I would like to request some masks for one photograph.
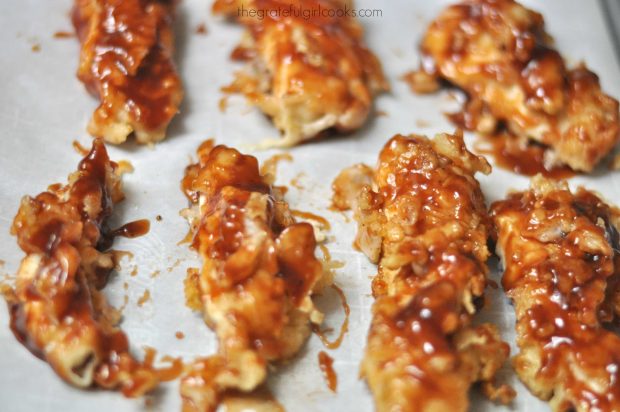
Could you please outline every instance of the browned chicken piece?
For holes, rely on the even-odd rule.
[[[78,77],[90,92],[100,99],[100,105],[94,113],[88,126],[89,133],[97,137],[102,137],[108,142],[116,144],[124,142],[132,132],[138,143],[153,143],[165,138],[167,126],[178,110],[183,94],[181,82],[172,59],[173,49],[173,35],[172,24],[176,0],[75,0],[72,17],[75,28],[81,43],[81,50]]]
[[[421,43],[422,61],[421,70],[413,75],[412,87],[418,92],[426,93],[434,91],[439,87],[439,81],[444,80],[464,90],[470,97],[462,112],[452,117],[462,126],[485,134],[495,132],[501,123],[524,145],[531,139],[548,147],[544,157],[547,167],[564,164],[575,170],[590,172],[612,149],[619,140],[619,110],[618,101],[602,92],[597,76],[581,64],[569,70],[560,54],[552,48],[552,41],[545,31],[543,16],[511,0],[468,0],[447,8],[430,25]]]
[[[248,72],[238,74],[234,84],[227,90],[242,92],[267,115],[272,118],[275,126],[283,132],[282,139],[275,139],[264,142],[264,146],[292,146],[321,135],[323,131],[330,129],[346,133],[360,128],[369,116],[375,95],[389,88],[378,59],[365,45],[363,39],[363,29],[353,17],[328,17],[331,12],[342,11],[344,0],[308,0],[301,3],[292,3],[287,0],[216,0],[213,7],[214,12],[236,19],[248,29],[243,43],[233,52],[233,57],[252,60]],[[249,15],[250,11],[264,13],[264,19]]]
[[[538,176],[533,179],[529,191],[510,194],[507,199],[493,204],[491,213],[498,230],[497,251],[503,261],[504,268],[503,285],[508,296],[513,300],[516,314],[517,343],[521,351],[513,360],[514,367],[520,378],[534,395],[549,401],[554,411],[620,411],[620,337],[604,328],[604,324],[613,320],[620,311],[618,288],[620,248],[618,232],[620,221],[620,211],[609,206],[596,195],[582,188],[572,194],[566,183],[557,183]]]
[[[315,256],[316,243],[313,228],[309,223],[297,223],[276,189],[271,187],[271,178],[260,175],[257,159],[224,146],[213,146],[210,140],[198,149],[199,162],[187,168],[182,187],[193,204],[185,213],[190,222],[193,246],[203,259],[204,265],[199,273],[190,274],[186,282],[186,292],[202,311],[206,322],[216,333],[219,343],[219,354],[195,362],[180,384],[185,411],[213,411],[226,391],[233,390],[247,392],[254,390],[266,380],[268,363],[289,358],[297,352],[309,336],[312,324],[319,325],[324,317],[315,307],[311,298],[314,291],[331,280],[325,278],[322,264]]]
[[[515,394],[508,386],[494,387],[494,376],[509,355],[509,346],[501,340],[495,326],[489,324],[473,327],[470,322],[487,284],[487,240],[491,226],[480,187],[473,175],[477,172],[489,173],[491,168],[485,159],[468,152],[460,133],[455,135],[441,134],[430,140],[422,136],[395,136],[384,146],[376,170],[359,164],[343,171],[334,183],[334,205],[341,209],[351,208],[358,223],[357,244],[370,259],[378,263],[379,270],[373,282],[373,293],[376,298],[366,351],[361,370],[373,393],[378,411],[466,411],[468,407],[468,392],[473,383],[480,381],[488,397],[508,403]]]
[[[172,369],[166,373],[154,369],[148,364],[139,362],[131,356],[126,335],[115,326],[121,314],[108,305],[100,289],[107,283],[107,278],[116,263],[112,252],[101,252],[101,245],[105,243],[103,233],[114,204],[123,199],[119,169],[116,163],[110,161],[102,141],[96,138],[90,152],[80,163],[76,172],[72,173],[66,186],[57,184],[35,197],[24,197],[11,229],[26,256],[22,261],[18,271],[14,290],[5,291],[11,317],[10,325],[17,339],[35,355],[48,362],[58,375],[72,385],[84,388],[94,385],[105,388],[120,388],[127,397],[139,396],[155,387],[159,381],[175,377]],[[179,362],[176,366],[178,375],[182,366]]]

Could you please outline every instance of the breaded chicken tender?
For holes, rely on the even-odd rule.
[[[421,70],[413,75],[412,87],[419,93],[434,92],[440,85],[439,81],[444,80],[466,92],[469,99],[462,112],[452,117],[462,126],[486,134],[495,132],[502,123],[523,146],[531,140],[547,147],[544,160],[547,168],[565,164],[577,171],[590,172],[618,143],[620,126],[618,101],[602,92],[597,76],[582,63],[570,70],[558,52],[553,49],[551,40],[545,29],[543,16],[511,0],[467,0],[445,9],[430,25],[421,42],[422,61]]]
[[[538,176],[533,179],[529,190],[511,194],[507,199],[492,204],[492,216],[497,227],[497,253],[501,256],[505,270],[502,283],[507,294],[513,301],[517,320],[517,343],[521,351],[512,361],[517,374],[534,395],[549,401],[553,411],[620,411],[620,337],[603,327],[620,314],[620,296],[618,292],[619,252],[620,248],[618,230],[620,219],[619,211],[608,205],[596,195],[582,188],[573,193],[565,183],[557,183]]]
[[[78,77],[85,85],[89,92],[99,98],[101,104],[95,111],[88,126],[89,133],[115,144],[123,143],[130,135],[134,135],[138,143],[153,143],[164,139],[168,125],[178,110],[183,94],[181,82],[172,59],[174,44],[172,25],[176,0],[75,0],[72,17],[75,28],[81,43],[81,50]]]
[[[374,96],[388,88],[379,60],[364,44],[362,28],[354,17],[337,14],[344,11],[345,2],[340,0],[308,0],[296,3],[285,0],[216,0],[213,7],[214,12],[236,19],[248,29],[243,44],[232,55],[252,60],[250,70],[239,74],[230,89],[244,93],[248,99],[272,119],[275,125],[283,134],[282,138],[263,142],[268,146],[292,146],[316,137],[328,129],[344,132],[354,131],[363,125],[371,112]],[[257,17],[259,12],[263,17]]]
[[[103,234],[114,205],[123,199],[119,169],[116,163],[110,161],[102,141],[97,138],[91,151],[80,163],[77,171],[71,174],[67,185],[55,185],[35,197],[24,197],[12,226],[12,233],[17,237],[20,248],[26,253],[17,273],[15,289],[5,292],[11,318],[11,328],[18,340],[34,354],[48,363],[60,377],[76,387],[85,388],[95,386],[112,389],[120,388],[127,397],[139,396],[152,389],[161,381],[174,378],[174,373],[168,375],[134,359],[129,352],[129,343],[125,334],[115,326],[120,315],[107,302],[100,290],[105,284],[115,262],[112,252],[102,251]]]
[[[473,175],[477,172],[489,173],[491,168],[485,159],[468,152],[461,135],[440,134],[432,140],[422,136],[394,136],[385,146],[380,155],[376,170],[359,164],[343,171],[334,183],[334,205],[341,209],[351,208],[358,224],[357,245],[373,261],[378,263],[379,270],[373,282],[373,293],[376,299],[373,309],[373,317],[361,370],[373,394],[377,411],[466,411],[469,405],[468,391],[475,382],[482,382],[483,390],[491,398],[507,402],[515,395],[510,387],[494,387],[494,376],[509,355],[509,346],[500,339],[497,327],[489,324],[473,327],[471,321],[487,282],[489,252],[486,245],[491,226],[480,187]]]
[[[231,390],[246,392],[254,390],[265,381],[269,362],[286,359],[297,353],[311,333],[311,324],[321,324],[323,316],[314,306],[311,295],[331,281],[324,274],[322,263],[315,257],[316,242],[312,224],[297,223],[276,189],[271,187],[270,177],[260,175],[257,159],[224,146],[214,146],[208,140],[198,150],[199,161],[187,168],[182,187],[193,205],[185,213],[189,220],[193,237],[192,245],[202,257],[204,264],[200,272],[189,277],[186,286],[202,311],[206,322],[217,334],[220,349],[216,355],[196,361],[182,381],[181,390],[185,411],[214,411],[223,394]]]

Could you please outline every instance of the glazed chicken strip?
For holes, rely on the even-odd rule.
[[[521,380],[536,396],[549,401],[554,411],[620,411],[620,338],[602,326],[615,318],[620,309],[620,296],[617,291],[619,254],[620,247],[618,233],[620,213],[594,194],[582,188],[572,194],[566,183],[558,183],[536,176],[528,191],[512,194],[505,200],[492,204],[492,215],[498,230],[497,251],[502,258],[504,267],[503,285],[508,295],[513,301],[516,314],[517,343],[521,351],[513,360],[514,367]]]
[[[120,388],[126,396],[138,396],[153,388],[160,379],[159,372],[135,360],[130,354],[127,336],[114,325],[121,314],[108,305],[100,290],[107,282],[107,278],[115,263],[112,252],[101,252],[102,234],[114,204],[123,199],[119,170],[116,163],[110,161],[102,141],[97,138],[91,151],[80,163],[76,172],[72,173],[66,186],[54,185],[36,197],[24,197],[12,226],[12,233],[17,236],[19,246],[26,254],[18,270],[15,289],[6,293],[11,319],[11,327],[17,339],[35,355],[48,362],[58,375],[74,386],[85,388],[94,385],[105,388]]]
[[[172,59],[174,41],[172,24],[176,0],[75,0],[73,12],[73,22],[81,44],[81,50],[78,77],[90,92],[99,98],[101,104],[94,113],[88,126],[89,133],[115,144],[122,143],[133,133],[138,143],[153,143],[165,138],[167,126],[177,112],[183,95],[181,83]]]
[[[374,54],[366,48],[363,39],[363,29],[355,19],[349,16],[337,17],[336,12],[341,12],[345,5],[343,0],[312,0],[295,3],[285,0],[216,0],[213,7],[214,12],[236,19],[247,28],[245,40],[233,53],[233,57],[252,60],[251,67],[247,72],[238,74],[231,90],[242,92],[269,117],[283,134],[282,138],[263,142],[267,146],[292,146],[318,136],[321,132],[331,129],[341,132],[349,132],[360,128],[369,116],[375,94],[388,89],[380,63]],[[239,10],[265,13],[265,18],[259,19]],[[310,16],[304,16],[303,12],[310,12]],[[332,11],[335,17],[328,17]]]
[[[196,362],[181,383],[181,393],[186,411],[213,411],[226,390],[252,391],[265,381],[269,362],[291,358],[309,337],[312,324],[319,325],[324,317],[314,306],[311,294],[332,281],[325,276],[322,264],[315,256],[316,243],[313,228],[309,223],[296,223],[277,190],[271,187],[271,177],[260,176],[257,159],[224,146],[213,147],[210,140],[198,149],[199,162],[187,168],[183,184],[184,190],[192,202],[192,207],[185,212],[190,221],[193,247],[202,257],[204,265],[200,272],[190,273],[186,282],[186,291],[190,305],[202,310],[206,322],[216,333],[219,343],[218,354]]]
[[[619,140],[619,113],[618,101],[602,92],[597,76],[582,63],[569,70],[560,54],[552,48],[552,41],[545,31],[543,15],[526,8],[512,0],[469,0],[446,8],[427,30],[421,44],[422,60],[421,70],[414,75],[412,87],[419,92],[433,92],[440,86],[438,80],[444,80],[462,89],[468,94],[469,100],[461,113],[454,116],[460,125],[484,133],[494,133],[501,122],[525,146],[530,139],[548,147],[545,156],[546,166],[565,164],[575,170],[590,172],[612,149]]]
[[[380,153],[377,169],[359,165],[344,170],[334,182],[334,205],[341,209],[352,209],[358,225],[356,244],[379,268],[372,286],[374,297],[373,316],[361,370],[373,394],[377,411],[464,411],[468,409],[468,392],[473,383],[482,382],[483,391],[490,397],[508,403],[515,394],[510,387],[494,387],[494,376],[509,355],[509,346],[500,339],[496,326],[485,324],[475,327],[470,323],[487,284],[487,240],[491,226],[478,181],[473,177],[476,172],[489,173],[492,169],[483,157],[475,156],[467,150],[460,133],[455,135],[441,134],[430,140],[422,136],[394,136]]]

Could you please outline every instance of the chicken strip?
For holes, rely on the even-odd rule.
[[[24,197],[11,229],[26,256],[22,261],[18,271],[14,290],[4,291],[11,317],[10,325],[17,339],[35,355],[48,362],[58,375],[72,385],[83,388],[95,385],[105,388],[120,388],[127,397],[139,396],[155,387],[165,376],[159,371],[134,359],[130,353],[126,335],[115,326],[120,314],[108,305],[100,290],[107,282],[107,278],[116,263],[112,252],[101,252],[100,246],[104,241],[102,234],[115,203],[123,199],[120,176],[116,163],[110,161],[102,141],[96,138],[90,152],[80,163],[77,171],[70,175],[68,185],[51,185],[48,190],[35,197]]]
[[[566,183],[557,183],[538,176],[533,179],[529,191],[510,194],[508,199],[492,204],[492,215],[498,231],[497,252],[502,259],[504,268],[503,285],[507,295],[513,300],[516,314],[517,343],[521,351],[513,360],[514,367],[520,378],[534,395],[549,401],[554,411],[620,411],[620,337],[604,328],[603,324],[612,321],[620,311],[620,296],[618,292],[619,236],[620,214],[593,193],[581,188],[572,194]]]
[[[334,129],[339,132],[349,132],[360,128],[369,116],[375,95],[389,88],[379,61],[373,53],[367,49],[363,41],[363,29],[353,17],[347,16],[338,17],[344,10],[345,2],[341,0],[310,0],[296,4],[286,0],[216,0],[213,7],[214,12],[236,19],[248,29],[243,44],[234,51],[233,56],[252,59],[251,72],[239,73],[230,90],[242,92],[267,115],[272,118],[276,127],[282,131],[283,138],[264,142],[266,146],[292,146],[316,137],[328,129]],[[250,11],[264,14],[264,19],[249,15]]]
[[[314,306],[311,296],[313,292],[332,282],[324,274],[322,263],[314,256],[316,243],[313,228],[309,223],[297,223],[276,189],[271,187],[271,178],[260,175],[257,159],[224,146],[213,146],[210,140],[198,149],[199,162],[187,168],[182,187],[193,204],[185,213],[189,220],[193,237],[192,245],[203,259],[204,265],[200,273],[191,273],[186,282],[186,291],[195,306],[202,310],[206,322],[216,333],[219,343],[218,354],[195,362],[181,384],[181,393],[186,411],[213,411],[226,390],[252,391],[265,381],[269,362],[290,358],[297,352],[310,335],[312,324],[319,325],[324,317]]]
[[[341,209],[351,208],[358,223],[357,245],[374,262],[378,262],[378,273],[373,281],[373,293],[376,297],[366,351],[361,367],[362,374],[373,392],[377,411],[465,411],[468,407],[468,392],[473,383],[480,381],[488,397],[507,402],[515,395],[512,389],[505,386],[497,388],[493,385],[494,376],[509,355],[509,346],[500,339],[496,326],[488,324],[475,327],[470,323],[487,284],[487,240],[491,226],[480,187],[474,176],[475,172],[489,173],[492,169],[483,157],[476,156],[466,150],[461,133],[455,135],[441,134],[430,140],[422,136],[395,136],[383,147],[376,170],[359,164],[343,171],[334,182],[334,205]]]
[[[176,0],[75,0],[72,17],[75,28],[81,43],[81,50],[78,77],[90,92],[100,99],[100,105],[94,113],[88,126],[89,133],[97,137],[102,137],[108,142],[116,144],[124,142],[132,132],[138,143],[153,143],[165,138],[167,126],[178,110],[183,94],[181,82],[172,59],[174,43],[172,25]]]
[[[613,149],[619,138],[619,110],[618,101],[602,92],[598,77],[582,63],[570,70],[559,53],[552,48],[552,41],[545,31],[543,16],[511,0],[467,0],[445,9],[429,27],[421,43],[422,61],[421,70],[414,74],[412,86],[418,92],[433,92],[440,86],[438,80],[444,80],[464,90],[470,97],[461,114],[454,115],[454,119],[462,126],[485,134],[495,132],[501,122],[525,146],[530,139],[547,147],[544,160],[547,168],[557,165],[569,165],[573,170],[589,172]]]

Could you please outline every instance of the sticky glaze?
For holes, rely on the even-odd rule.
[[[318,357],[319,367],[322,373],[326,383],[328,387],[331,391],[335,393],[337,389],[337,376],[333,367],[333,360],[325,351],[319,351]]]
[[[615,301],[618,283],[618,230],[615,224],[619,215],[618,210],[609,206],[596,195],[584,189],[572,193],[564,183],[554,183],[539,176],[532,180],[531,190],[509,195],[507,199],[492,204],[492,213],[498,229],[498,252],[503,258],[505,269],[502,282],[507,294],[515,303],[517,322],[517,343],[521,350],[514,361],[515,369],[526,385],[541,398],[550,400],[561,410],[617,410],[620,406],[620,338],[602,326],[613,321],[620,311]]]
[[[102,141],[96,139],[91,150],[79,164],[77,172],[71,174],[68,185],[52,185],[49,190],[34,197],[25,197],[14,220],[11,231],[17,237],[19,246],[27,255],[19,269],[15,289],[8,300],[11,317],[11,328],[17,338],[36,355],[46,360],[63,379],[78,387],[100,386],[104,388],[119,389],[128,397],[139,396],[155,387],[159,381],[170,378],[168,374],[160,375],[157,369],[139,362],[130,356],[127,336],[113,324],[118,313],[109,307],[99,289],[103,287],[116,261],[114,254],[102,252],[100,241],[105,235],[106,222],[112,211],[113,205],[123,199],[116,163],[110,161]]]
[[[191,410],[204,410],[216,407],[226,390],[251,390],[263,382],[268,362],[291,357],[297,352],[310,333],[310,325],[318,314],[310,299],[316,284],[323,275],[322,263],[315,256],[316,242],[312,226],[307,223],[296,223],[286,204],[270,186],[273,176],[265,177],[260,173],[257,159],[224,146],[214,146],[212,141],[207,141],[198,148],[198,163],[188,166],[181,187],[192,205],[186,212],[190,222],[192,246],[204,260],[203,269],[189,272],[185,283],[186,299],[192,308],[202,309],[218,337],[220,348],[217,355],[196,361],[181,383],[181,392],[185,407]],[[217,384],[219,378],[233,373],[234,379],[226,379],[225,384]],[[213,391],[214,397],[205,400],[200,394],[205,391]],[[244,359],[242,370],[236,368],[240,359]]]
[[[177,111],[182,95],[181,84],[172,60],[173,46],[172,24],[175,1],[129,0],[76,0],[72,15],[73,23],[82,46],[78,76],[92,94],[99,97],[101,104],[92,117],[89,127],[89,133],[115,143],[123,142],[129,133],[135,132],[138,142],[145,143],[162,139],[168,124]]]

